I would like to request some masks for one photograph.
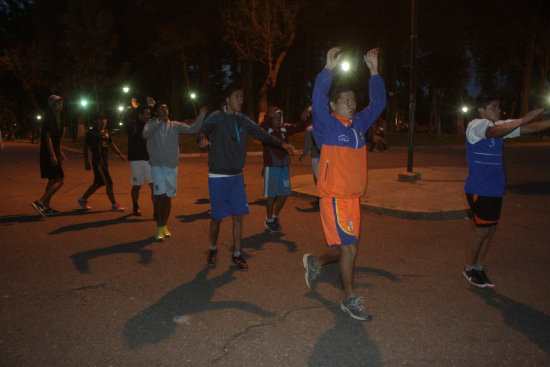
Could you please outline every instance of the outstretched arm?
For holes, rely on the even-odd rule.
[[[525,125],[522,125],[520,128],[521,135],[524,135],[537,133],[547,129],[550,128],[550,120],[543,120],[545,121],[540,121],[529,123]]]
[[[529,112],[521,118],[512,120],[508,123],[491,126],[486,129],[485,134],[485,138],[498,138],[503,137],[507,135],[516,129],[521,126],[521,133],[525,134],[534,133],[541,130],[537,130],[529,133],[529,129],[525,130],[524,125],[528,124],[534,120],[542,113],[543,109],[537,109]]]
[[[386,105],[386,92],[384,82],[382,78],[378,73],[378,57],[379,49],[374,49],[369,51],[364,56],[364,60],[370,72],[371,76],[369,80],[369,92],[370,104],[356,115],[357,127],[365,133],[381,114]]]

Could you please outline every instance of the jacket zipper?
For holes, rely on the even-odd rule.
[[[326,162],[326,167],[324,179],[326,182],[328,173],[329,165],[330,161],[328,159]]]

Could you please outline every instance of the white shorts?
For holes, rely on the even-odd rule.
[[[153,183],[151,171],[151,167],[148,161],[142,160],[138,160],[136,161],[130,161],[131,171],[131,185],[140,186],[144,184],[145,180],[149,183]]]
[[[175,197],[177,190],[177,184],[178,168],[172,168],[160,166],[151,166],[151,169],[153,181],[153,195],[163,195],[165,194],[169,197]]]

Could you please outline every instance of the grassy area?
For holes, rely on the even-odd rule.
[[[432,133],[415,133],[414,138],[414,142],[415,146],[433,146],[456,145],[461,145],[465,144],[465,140],[464,136],[455,134],[443,134],[439,137]],[[197,153],[201,152],[196,143],[196,135],[180,135],[179,143],[180,143],[180,153]],[[407,133],[395,133],[389,132],[386,138],[389,147],[408,146],[409,138]],[[550,142],[550,135],[529,135],[513,139],[508,140],[507,143],[527,143]],[[84,138],[79,138],[75,141],[69,138],[64,138],[61,145],[82,151]],[[113,140],[123,153],[127,153],[127,137],[124,133],[117,135],[113,135]],[[303,149],[304,133],[299,133],[290,137],[290,141],[298,150]],[[262,151],[262,144],[258,141],[249,137],[249,151]]]

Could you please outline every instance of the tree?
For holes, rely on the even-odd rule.
[[[282,63],[295,39],[296,18],[299,10],[299,0],[224,0],[221,11],[227,34],[224,40],[230,44],[241,58],[261,63],[267,68],[267,74],[259,93],[260,99],[259,112],[267,112],[267,95],[268,89],[276,87],[278,74]]]

